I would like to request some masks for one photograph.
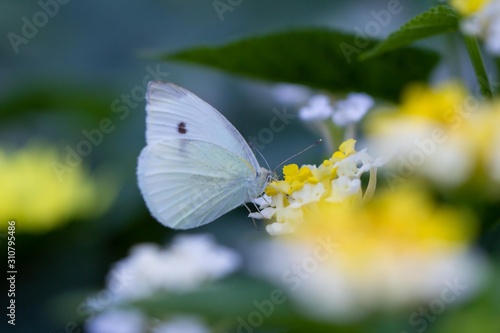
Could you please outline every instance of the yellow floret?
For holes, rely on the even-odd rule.
[[[486,5],[492,1],[490,0],[451,0],[450,3],[453,7],[457,9],[461,14],[466,15],[466,16],[474,13],[482,9]]]

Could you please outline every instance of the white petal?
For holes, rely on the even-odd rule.
[[[276,236],[293,233],[295,231],[295,227],[290,223],[285,222],[283,223],[279,222],[275,222],[266,226],[266,231],[272,236]]]
[[[291,194],[290,199],[291,202],[290,207],[293,208],[297,208],[309,203],[319,201],[323,193],[326,191],[324,186],[321,182],[316,184],[305,184],[300,191],[296,191]]]
[[[332,119],[335,124],[339,126],[345,126],[349,124],[359,122],[373,105],[374,101],[369,95],[362,93],[350,93],[345,100],[338,101],[334,106],[334,112],[332,116]]]
[[[261,209],[266,207],[270,205],[271,201],[271,197],[265,194],[263,194],[263,195],[254,199],[253,198],[253,203],[254,203],[260,207]]]
[[[145,331],[146,319],[141,313],[135,310],[111,310],[100,314],[92,319],[86,324],[86,328],[89,333],[141,333]]]
[[[276,101],[282,104],[300,104],[305,103],[310,95],[309,89],[305,87],[300,85],[288,84],[280,84],[273,87],[272,91],[272,95]]]
[[[347,177],[343,176],[335,179],[331,182],[332,188],[331,196],[326,199],[327,201],[332,202],[340,202],[353,195],[358,193],[361,189],[361,183],[360,179],[350,179]]]
[[[210,332],[209,328],[201,322],[198,318],[185,316],[179,316],[171,319],[170,320],[159,325],[152,330],[153,333],[206,333]]]
[[[496,21],[495,21],[491,23],[487,33],[486,40],[486,46],[487,50],[493,54],[498,55],[500,55],[500,18],[497,18]]]
[[[253,212],[248,215],[249,218],[256,219],[264,219],[263,215],[259,212]]]
[[[315,95],[309,99],[308,104],[303,107],[299,110],[299,116],[301,120],[305,121],[324,120],[330,117],[333,110],[330,104],[330,99],[325,95]]]

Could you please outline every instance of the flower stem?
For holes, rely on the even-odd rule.
[[[496,56],[495,59],[496,69],[497,73],[496,82],[494,80],[493,85],[494,93],[498,93],[497,94],[500,92],[499,88],[498,90],[499,85],[498,81],[500,80],[500,56]]]
[[[369,180],[368,184],[362,199],[361,203],[365,203],[369,201],[372,198],[376,188],[377,180],[377,168],[372,166],[370,169],[370,173]]]
[[[482,95],[488,98],[492,98],[492,93],[490,85],[484,64],[479,47],[478,42],[476,37],[468,35],[464,35],[464,40],[467,51],[475,72],[477,80],[479,84]]]
[[[319,132],[324,143],[326,147],[327,153],[329,155],[330,155],[335,151],[334,148],[335,146],[334,139],[328,127],[325,123],[326,122],[317,122],[319,123],[315,124],[316,127]]]
[[[356,137],[356,126],[357,124],[353,122],[353,123],[348,124],[345,129],[344,136],[344,141],[345,141],[352,138],[355,139]]]

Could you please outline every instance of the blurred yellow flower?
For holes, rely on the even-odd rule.
[[[489,4],[492,0],[450,0],[450,4],[460,12],[461,14],[465,15],[469,15],[474,13],[482,9],[485,5]]]
[[[80,166],[74,168],[61,180],[55,172],[53,164],[59,160],[59,156],[55,148],[44,144],[39,143],[29,145],[17,151],[11,151],[0,148],[0,219],[4,221],[9,220],[16,220],[16,230],[20,232],[43,232],[54,228],[72,219],[93,217],[103,213],[110,205],[116,193],[115,187],[107,180],[101,180],[93,178]]]
[[[431,87],[421,83],[411,84],[404,91],[401,98],[402,102],[397,109],[398,114],[388,114],[378,115],[372,119],[367,125],[371,128],[384,125],[384,121],[377,121],[383,116],[394,118],[394,117],[407,118],[415,122],[419,122],[434,121],[443,125],[447,125],[449,119],[458,113],[462,104],[467,97],[468,93],[464,85],[456,81],[442,83],[436,87]],[[394,109],[389,111],[395,111]]]
[[[440,297],[452,283],[460,287],[461,297],[463,301],[479,288],[487,268],[481,257],[471,249],[476,234],[477,222],[474,216],[467,211],[435,203],[422,187],[407,183],[396,191],[384,190],[378,193],[367,203],[348,205],[321,200],[313,205],[305,206],[302,212],[302,223],[296,226],[292,233],[273,238],[262,246],[267,262],[260,262],[262,273],[284,288],[290,288],[292,297],[309,315],[326,320],[337,321],[355,320],[372,312],[409,306]]]
[[[378,159],[373,159],[363,150],[355,151],[355,141],[351,139],[343,143],[337,152],[318,167],[313,165],[285,167],[285,179],[269,184],[267,194],[255,201],[260,207],[260,212],[251,214],[254,218],[262,218],[271,222],[265,229],[274,237],[260,246],[260,272],[285,288],[290,288],[291,296],[303,310],[312,316],[335,321],[353,320],[375,311],[427,302],[443,294],[443,290],[451,288],[460,289],[461,297],[465,299],[479,288],[486,271],[486,266],[479,255],[471,250],[477,231],[477,222],[474,215],[465,210],[436,203],[423,187],[408,180],[394,190],[387,189],[374,193],[377,168],[384,164]],[[362,192],[360,176],[370,170],[370,177],[366,190]],[[434,95],[433,99],[449,105],[451,101]],[[444,88],[445,96],[451,92]],[[296,181],[302,186],[292,186]]]
[[[443,188],[456,187],[473,178],[478,172],[491,181],[492,179],[497,185],[500,180],[498,148],[499,139],[496,128],[500,125],[500,104],[482,100],[468,94],[463,86],[456,82],[446,82],[434,88],[420,85],[411,87],[403,94],[400,106],[389,111],[381,112],[374,112],[366,128],[369,150],[375,154],[388,156],[387,169],[383,173],[385,179],[392,188],[413,176],[423,176]]]
[[[390,259],[395,262],[405,256],[422,256],[422,259],[429,259],[439,251],[451,252],[469,245],[476,233],[476,222],[471,215],[463,211],[449,207],[436,205],[427,195],[423,189],[412,185],[405,185],[396,191],[384,190],[375,195],[373,199],[363,206],[340,206],[325,201],[318,204],[317,209],[304,211],[304,221],[293,236],[302,239],[315,239],[329,234],[342,248],[338,258],[343,264],[363,270],[371,269],[371,262]]]

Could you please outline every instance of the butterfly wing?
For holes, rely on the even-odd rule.
[[[147,95],[146,146],[139,157],[138,170],[139,186],[148,207],[153,215],[164,225],[178,229],[187,229],[208,223],[245,202],[253,196],[262,192],[266,182],[265,175],[259,174],[260,168],[250,148],[238,131],[214,108],[188,91],[170,83],[150,82]]]
[[[247,163],[238,156],[221,147],[203,141],[178,139],[160,142],[144,148],[139,158],[138,171],[139,184],[148,207],[151,212],[162,224],[175,229],[186,229],[196,227],[210,222],[218,217],[242,204],[245,200],[251,184],[248,179],[254,177],[253,172]]]
[[[252,151],[242,136],[226,118],[210,105],[189,91],[174,84],[157,81],[153,81],[148,84],[147,100],[146,139],[148,145],[157,142],[173,139],[186,139],[212,143],[226,149],[248,161],[255,170],[259,170],[259,165]]]

